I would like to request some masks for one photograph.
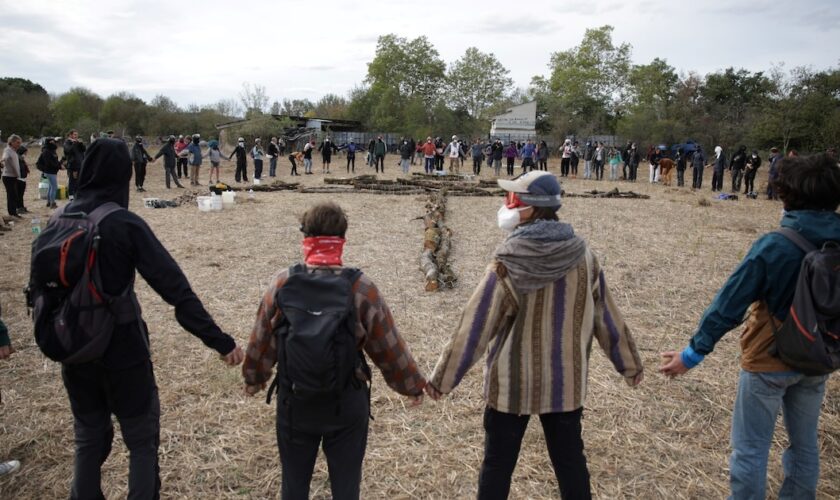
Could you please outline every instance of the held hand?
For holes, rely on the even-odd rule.
[[[429,397],[433,400],[436,401],[440,400],[443,395],[442,393],[429,382],[427,382],[424,390]]]
[[[239,346],[236,346],[231,352],[226,355],[221,356],[221,359],[229,366],[236,366],[240,364],[244,360],[244,356],[243,352]]]
[[[10,358],[11,354],[15,352],[14,348],[10,345],[8,345],[0,347],[0,359],[5,359]]]
[[[633,377],[629,377],[625,378],[626,383],[631,387],[635,387],[641,384],[644,379],[644,372],[640,372]]]
[[[243,392],[248,396],[254,396],[256,393],[265,388],[265,383],[261,383],[263,384],[255,385],[245,385],[243,389]]]
[[[688,368],[683,364],[681,354],[676,351],[668,351],[661,354],[662,359],[662,363],[659,368],[659,372],[671,378],[674,378],[687,372]]]
[[[409,395],[408,400],[410,404],[410,407],[416,407],[422,405],[424,397],[422,393],[421,394],[414,396],[410,396]]]

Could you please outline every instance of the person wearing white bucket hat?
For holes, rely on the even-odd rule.
[[[562,498],[591,498],[590,484],[581,434],[581,421],[587,384],[589,348],[595,337],[615,368],[632,387],[643,380],[643,367],[632,336],[608,288],[597,258],[569,224],[559,221],[557,212],[561,205],[561,189],[556,177],[545,171],[532,171],[510,180],[497,180],[498,184],[507,192],[504,203],[497,213],[498,227],[510,233],[496,250],[483,278],[465,307],[460,323],[438,362],[425,391],[435,400],[452,391],[463,379],[469,369],[488,352],[485,374],[485,453],[479,477],[478,498],[507,498],[522,439],[531,415],[539,415]]]

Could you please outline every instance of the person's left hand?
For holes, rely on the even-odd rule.
[[[631,387],[635,387],[641,384],[644,379],[644,372],[639,372],[639,373],[632,377],[626,377],[625,380],[627,384]]]
[[[409,396],[408,399],[411,407],[414,407],[422,405],[424,398],[423,394],[421,392],[421,394],[414,396]]]

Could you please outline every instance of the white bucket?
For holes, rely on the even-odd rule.
[[[212,210],[215,211],[221,211],[223,208],[222,197],[214,193],[213,193],[211,197],[211,202]]]
[[[232,207],[235,203],[235,192],[231,191],[222,192],[221,199],[222,197],[222,203],[224,208],[228,208]]]
[[[196,198],[199,210],[203,212],[208,212],[212,210],[212,201],[211,197],[207,196],[200,196]]]

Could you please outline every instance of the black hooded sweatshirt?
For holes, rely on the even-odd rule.
[[[224,355],[235,349],[235,341],[217,326],[191,288],[190,284],[178,265],[141,217],[127,210],[122,210],[111,214],[99,224],[101,239],[98,256],[104,291],[117,296],[134,283],[136,269],[152,289],[169,304],[175,306],[175,316],[180,325],[209,347]],[[132,164],[126,143],[115,139],[98,139],[88,149],[81,169],[76,197],[65,209],[66,213],[83,211],[89,213],[102,204],[111,201],[127,209],[129,200],[129,185],[132,173]],[[115,333],[103,359],[105,366],[111,369],[124,368],[150,359],[143,328],[136,322],[128,325],[121,325]]]
[[[60,163],[57,154],[57,146],[54,141],[48,141],[45,145],[36,163],[37,168],[46,174],[56,175],[60,169]]]

